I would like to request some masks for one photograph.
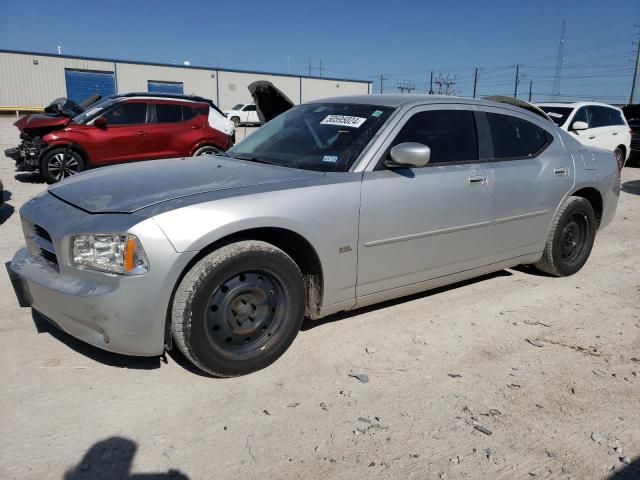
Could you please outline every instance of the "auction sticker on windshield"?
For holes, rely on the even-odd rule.
[[[366,120],[366,118],[358,117],[354,116],[336,115],[329,115],[320,122],[320,123],[324,125],[328,125],[345,126],[355,128],[359,128]]]

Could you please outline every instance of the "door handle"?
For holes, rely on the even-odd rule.
[[[190,128],[194,129],[201,129],[205,126],[201,125],[195,125]]]
[[[557,176],[567,176],[568,172],[569,171],[565,168],[561,167],[557,168],[554,168],[554,174]]]
[[[136,131],[136,135],[140,136],[144,136],[147,135],[146,132],[142,131],[138,131],[137,133]]]
[[[589,139],[594,139],[597,137],[594,135],[592,135],[587,138]]]
[[[617,133],[619,132],[612,132],[612,136],[613,134],[614,136],[619,134]]]
[[[483,175],[472,175],[468,177],[468,181],[469,185],[474,186],[480,186],[485,185],[487,181],[487,177]]]

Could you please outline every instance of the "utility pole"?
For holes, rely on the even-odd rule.
[[[561,93],[561,80],[562,70],[564,59],[564,46],[565,42],[566,20],[563,20],[562,23],[561,34],[556,63],[552,93],[552,100],[556,100],[560,97]]]
[[[477,85],[479,69],[476,66],[474,75],[473,94],[473,98],[476,98]]]
[[[311,62],[311,57],[309,57],[308,62],[308,75],[310,78],[311,74],[311,69],[312,71]]]
[[[640,61],[640,37],[639,40],[637,44],[637,52],[636,56],[634,72],[631,89],[629,104],[633,104],[635,91],[635,87],[637,78],[638,69]]]
[[[528,99],[529,103],[531,103],[532,97],[532,80],[530,80],[529,90],[529,94]]]
[[[383,81],[388,79],[381,73],[379,78],[380,80],[380,94],[384,93],[383,92]]]
[[[319,77],[322,77],[322,59],[320,59],[319,62]]]
[[[516,68],[515,79],[514,98],[517,98],[519,82],[520,78],[519,70],[520,66],[518,63],[515,67]]]
[[[433,71],[431,71],[430,76],[430,86],[428,94],[431,95],[435,94],[434,93],[433,88]]]

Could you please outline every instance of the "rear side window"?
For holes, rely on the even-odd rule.
[[[143,124],[146,122],[147,106],[145,103],[123,103],[104,115],[107,120],[108,125],[120,125]]]
[[[157,123],[178,123],[182,121],[182,106],[173,104],[156,104],[156,119]]]
[[[198,113],[194,108],[187,106],[182,106],[182,115],[183,115],[182,119],[183,121],[187,121],[198,115]]]
[[[403,127],[394,141],[392,146],[406,142],[417,142],[428,146],[431,150],[431,154],[429,164],[468,161],[478,160],[478,146],[476,129],[474,117],[472,111],[458,110],[434,110],[417,113],[412,116]]]
[[[525,120],[513,116],[491,113],[487,113],[487,117],[491,131],[494,151],[494,158],[498,159],[521,158],[526,158],[535,156],[545,148],[548,143],[550,143],[551,137],[545,130]]]
[[[603,106],[590,106],[589,108],[591,116],[590,128],[618,125],[624,125],[624,121],[619,111]]]
[[[242,110],[245,111],[256,111],[256,106],[254,105],[248,105]]]

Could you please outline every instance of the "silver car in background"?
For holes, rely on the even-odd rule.
[[[521,108],[489,101],[449,97],[368,95],[335,98],[299,105],[276,117],[225,154],[109,167],[72,177],[26,203],[20,210],[26,243],[7,267],[22,306],[31,306],[69,334],[103,349],[130,355],[157,356],[174,344],[198,367],[217,376],[235,376],[255,371],[275,361],[294,340],[305,316],[313,319],[437,287],[520,264],[532,264],[549,275],[568,276],[581,269],[590,254],[596,232],[613,220],[621,181],[613,153],[585,147],[546,118]]]

